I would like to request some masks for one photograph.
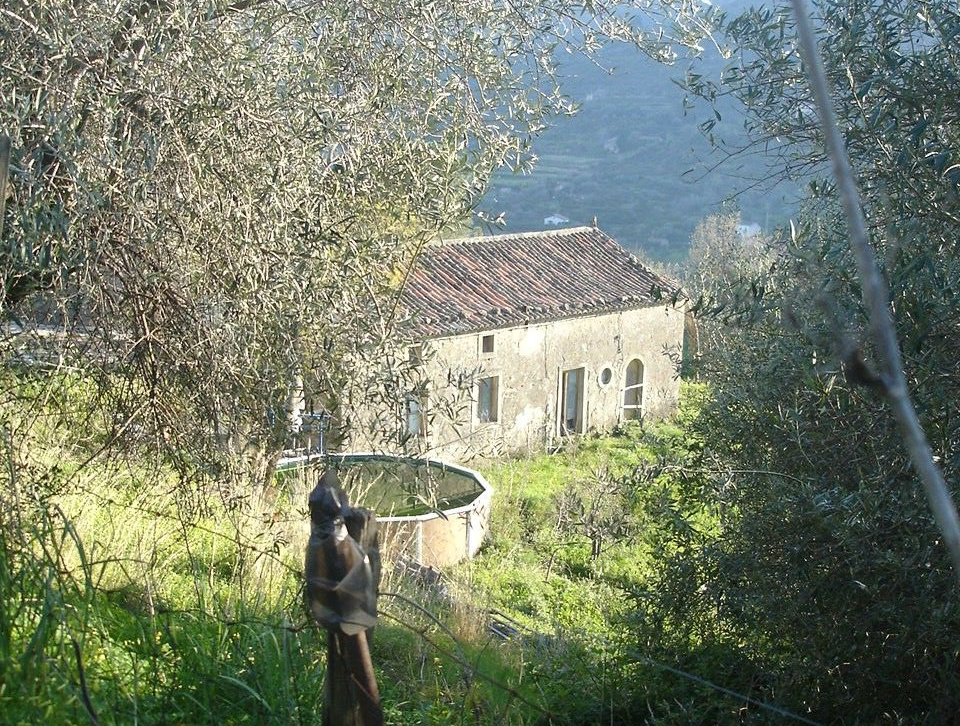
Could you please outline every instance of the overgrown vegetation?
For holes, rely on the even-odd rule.
[[[716,510],[690,493],[703,482],[696,470],[703,441],[690,431],[708,392],[700,385],[686,385],[677,420],[643,427],[632,423],[611,436],[585,438],[556,453],[488,464],[482,471],[497,488],[490,541],[480,557],[456,570],[454,581],[497,618],[506,617],[519,631],[518,646],[532,664],[528,677],[537,681],[546,708],[559,723],[688,723],[720,713],[734,714],[742,703],[718,700],[711,691],[671,674],[650,660],[663,654],[653,633],[663,625],[645,604],[655,595],[654,582],[665,558],[680,554],[685,544],[664,535],[677,532],[705,535],[717,530]],[[709,645],[695,640],[683,655],[709,673],[716,655],[698,651]],[[676,652],[670,652],[667,661],[677,667]]]
[[[326,636],[307,616],[302,604],[303,556],[307,533],[306,489],[238,490],[212,477],[186,481],[174,469],[90,461],[84,436],[57,415],[60,407],[23,416],[25,409],[3,408],[5,484],[0,532],[0,723],[201,724],[315,724],[321,712]],[[382,588],[396,595],[384,596],[373,648],[391,724],[447,723],[473,712],[481,723],[518,722],[536,711],[522,702],[520,656],[490,648],[485,634],[455,612],[447,612],[423,592],[387,573]],[[82,404],[85,388],[71,379],[47,380],[45,387],[8,375],[5,389],[38,406],[55,391]],[[455,639],[451,626],[462,620],[456,631],[477,636]],[[408,602],[428,605],[426,612]]]
[[[694,427],[709,443],[705,451],[723,475],[714,479],[712,496],[725,523],[719,538],[701,537],[697,547],[662,571],[659,584],[674,604],[660,614],[720,642],[749,648],[759,690],[793,709],[826,723],[951,723],[957,712],[958,653],[952,635],[960,624],[956,581],[928,506],[878,384],[885,364],[872,338],[833,180],[824,176],[824,158],[799,56],[782,38],[795,36],[789,8],[760,8],[730,20],[725,36],[739,54],[719,83],[695,79],[691,87],[706,98],[729,95],[744,102],[757,145],[776,137],[786,144],[786,173],[808,178],[810,194],[800,225],[762,246],[701,258],[698,308],[707,345],[699,368],[715,395]],[[951,245],[958,232],[957,114],[960,16],[949,3],[881,2],[857,6],[827,1],[818,4],[819,39],[839,120],[863,198],[863,207],[888,285],[909,389],[935,453],[956,495],[960,431],[957,426],[958,269]]]
[[[500,91],[462,118],[475,89],[469,82],[444,98],[447,112],[405,127],[408,110],[435,109],[432,83],[457,79],[443,64],[403,65],[393,84],[378,85],[391,43],[346,31],[383,24],[344,5],[325,29],[270,3],[138,4],[115,17],[110,4],[13,4],[0,43],[11,63],[33,64],[1,98],[3,131],[12,128],[11,183],[0,254],[4,288],[0,418],[0,720],[4,723],[308,723],[319,713],[323,641],[300,605],[305,492],[263,486],[289,428],[284,420],[309,377],[331,397],[342,394],[352,353],[376,360],[390,334],[383,309],[419,242],[465,212],[493,164],[523,147],[545,111],[537,70],[550,77],[553,47],[527,32],[526,18],[483,7],[484,15],[510,42],[467,33],[471,58]],[[498,492],[492,537],[479,559],[455,569],[445,591],[387,577],[374,651],[390,722],[736,724],[951,724],[960,710],[960,602],[945,551],[876,384],[877,362],[833,187],[824,164],[786,8],[762,8],[718,21],[712,38],[733,56],[721,79],[688,78],[687,90],[711,102],[727,96],[743,104],[757,146],[779,139],[785,176],[810,182],[802,221],[787,232],[745,247],[726,218],[700,227],[687,277],[700,326],[701,350],[677,420],[575,441],[562,452],[487,466]],[[959,268],[953,246],[960,233],[959,14],[944,1],[888,0],[859,5],[824,0],[818,6],[820,39],[871,230],[881,254],[911,391],[939,461],[955,486],[960,463]],[[331,108],[330,122],[292,156],[281,154],[316,108],[273,83],[262,116],[249,116],[263,84],[245,85],[250,64],[267,76],[281,66]],[[388,357],[359,387],[392,413],[400,365]],[[267,30],[286,40],[307,37],[327,80],[311,87],[305,45],[264,42]],[[569,17],[566,4],[529,3],[547,22]],[[485,631],[489,611],[517,634],[503,643]],[[421,24],[419,5],[395,20],[397,38]],[[356,120],[356,159],[344,148],[339,120]],[[512,99],[520,113],[492,131],[485,123]],[[427,17],[442,42],[459,15]],[[219,151],[225,156],[247,186],[224,177]],[[270,136],[262,149],[245,146],[253,129]],[[337,85],[348,68],[354,88]],[[401,49],[423,61],[413,42]]]
[[[866,646],[853,624],[870,612],[874,626],[911,616],[902,607],[924,608],[929,589],[917,591],[917,567],[930,582],[934,573],[923,561],[898,561],[890,548],[871,566],[897,592],[893,600],[870,588],[866,566],[875,556],[861,538],[872,526],[861,511],[868,497],[830,498],[787,474],[720,468],[714,441],[704,438],[723,411],[722,399],[707,385],[686,386],[678,419],[577,441],[555,454],[489,463],[483,471],[497,488],[491,538],[478,558],[455,569],[442,588],[411,583],[387,572],[374,651],[389,723],[626,723],[784,723],[783,707],[827,723],[838,689],[863,710],[878,697],[854,694],[851,683],[827,663],[850,641]],[[9,440],[18,451],[42,452],[19,459],[12,493],[21,507],[5,509],[0,596],[4,677],[3,722],[31,724],[43,718],[82,724],[93,711],[100,723],[308,723],[319,713],[325,639],[305,618],[300,602],[301,558],[305,537],[304,491],[286,490],[270,496],[237,496],[208,482],[177,481],[175,472],[74,463],[80,447],[59,424],[45,432],[67,446],[54,460],[8,416]],[[929,659],[949,638],[951,611],[942,607],[912,626],[929,635],[902,654],[911,658],[922,646]],[[897,703],[927,704],[949,684],[915,680],[913,691],[897,690]],[[891,647],[909,640],[885,637],[878,676],[900,682],[905,662],[890,661]],[[804,592],[799,584],[819,581],[838,557],[859,582],[836,576]],[[910,672],[951,678],[952,669],[915,661]],[[486,631],[491,619],[510,625],[516,635],[504,642]],[[846,668],[866,668],[871,654],[865,649]],[[803,626],[814,621],[826,632],[810,634]],[[880,492],[872,505],[883,512]]]

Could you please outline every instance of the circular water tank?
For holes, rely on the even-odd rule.
[[[443,568],[476,555],[488,530],[493,489],[481,475],[472,469],[438,460],[367,453],[349,453],[286,459],[278,463],[278,472],[301,471],[309,479],[315,479],[324,468],[332,467],[338,470],[342,486],[349,495],[352,504],[369,508],[377,514],[381,554],[384,558],[405,559],[426,567]]]

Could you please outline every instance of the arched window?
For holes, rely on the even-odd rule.
[[[626,368],[623,403],[623,420],[638,420],[642,417],[644,374],[644,366],[641,360],[633,359]]]

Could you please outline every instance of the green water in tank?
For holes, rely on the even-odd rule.
[[[439,463],[412,458],[365,454],[361,455],[332,455],[307,462],[295,462],[278,469],[278,484],[291,483],[296,480],[311,488],[327,466],[338,470],[342,488],[348,493],[352,504],[369,508],[379,516],[414,516],[457,508],[473,501],[484,490],[474,476]]]

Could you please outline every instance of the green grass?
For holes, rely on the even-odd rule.
[[[498,493],[505,492],[508,498],[517,499],[522,507],[535,513],[541,513],[550,506],[555,496],[568,484],[589,479],[600,469],[609,468],[613,473],[624,474],[632,467],[653,459],[655,452],[644,443],[645,433],[638,425],[631,425],[620,433],[608,436],[591,436],[573,441],[556,453],[532,457],[488,461],[478,467],[486,479],[492,483]]]
[[[695,416],[706,391],[700,386],[684,385],[682,410],[674,420],[626,427],[612,435],[584,437],[553,454],[487,462],[478,467],[495,489],[490,538],[478,558],[455,569],[454,580],[478,608],[494,609],[506,614],[529,632],[523,647],[534,665],[527,676],[538,685],[546,709],[576,723],[609,722],[610,717],[623,722],[649,717],[646,704],[656,703],[659,714],[678,683],[631,661],[629,654],[635,646],[633,626],[629,624],[636,611],[636,597],[651,585],[654,558],[663,555],[657,533],[670,517],[679,517],[707,530],[715,525],[709,512],[683,512],[683,487],[668,462],[686,462],[701,446],[686,433],[685,423]],[[591,556],[590,540],[578,525],[557,526],[563,500],[572,493],[588,501],[602,481],[623,480],[624,486],[606,505],[613,519],[622,518],[630,526],[623,537],[611,537],[597,559]],[[603,693],[617,692],[617,705],[605,704]],[[680,723],[698,709],[678,708]]]
[[[96,461],[78,470],[84,446],[49,421],[35,427],[18,449],[30,454],[14,461],[20,503],[4,498],[0,543],[0,724],[90,724],[92,707],[100,724],[305,724],[320,720],[326,637],[309,622],[301,605],[302,559],[308,531],[301,482],[294,476],[289,493],[231,499],[212,495],[211,482],[184,482],[164,467],[129,461],[120,466]],[[552,455],[487,463],[482,471],[495,487],[492,535],[479,557],[452,572],[451,600],[417,588],[386,570],[381,588],[384,594],[372,651],[389,724],[479,724],[590,723],[609,711],[613,685],[633,672],[623,656],[628,640],[623,623],[634,607],[629,588],[644,586],[652,550],[649,537],[637,535],[615,543],[594,560],[586,536],[555,526],[558,502],[571,491],[587,497],[601,472],[624,477],[688,446],[681,423],[627,428],[615,436],[585,438]],[[515,619],[528,635],[512,642],[497,641],[484,628],[491,607]],[[642,496],[630,516],[642,516]]]
[[[89,724],[95,716],[99,724],[311,724],[320,721],[327,636],[310,622],[301,603],[302,563],[308,531],[302,482],[293,477],[290,493],[262,494],[248,490],[242,498],[219,496],[213,482],[184,481],[162,466],[144,466],[149,457],[119,462],[97,459],[78,469],[87,452],[52,416],[27,420],[12,408],[0,414],[22,438],[14,450],[24,453],[0,468],[15,472],[16,491],[0,497],[0,724]],[[524,690],[522,658],[477,630],[477,618],[435,602],[436,620],[425,618],[398,598],[384,597],[373,652],[390,724],[431,723],[531,723],[539,718],[537,708],[522,704],[537,697]],[[422,601],[424,596],[386,571],[382,587]]]
[[[89,723],[78,672],[83,668],[86,692],[101,724],[292,724],[317,722],[321,709],[326,635],[309,623],[300,605],[302,537],[285,544],[263,523],[238,525],[215,517],[190,520],[184,534],[176,520],[132,509],[130,502],[103,504],[92,513],[79,511],[92,501],[71,496],[68,508],[34,512],[41,524],[24,529],[22,543],[5,538],[0,560],[0,614],[5,628],[0,643],[0,724]],[[435,604],[439,620],[427,619],[395,598],[384,597],[373,652],[390,720],[394,724],[457,723],[466,708],[477,723],[524,723],[536,713],[520,703],[522,668],[514,654],[492,644],[469,618]],[[403,588],[387,576],[384,589]],[[476,676],[477,672],[507,688],[502,688]],[[267,549],[269,541],[281,541],[280,547]]]

